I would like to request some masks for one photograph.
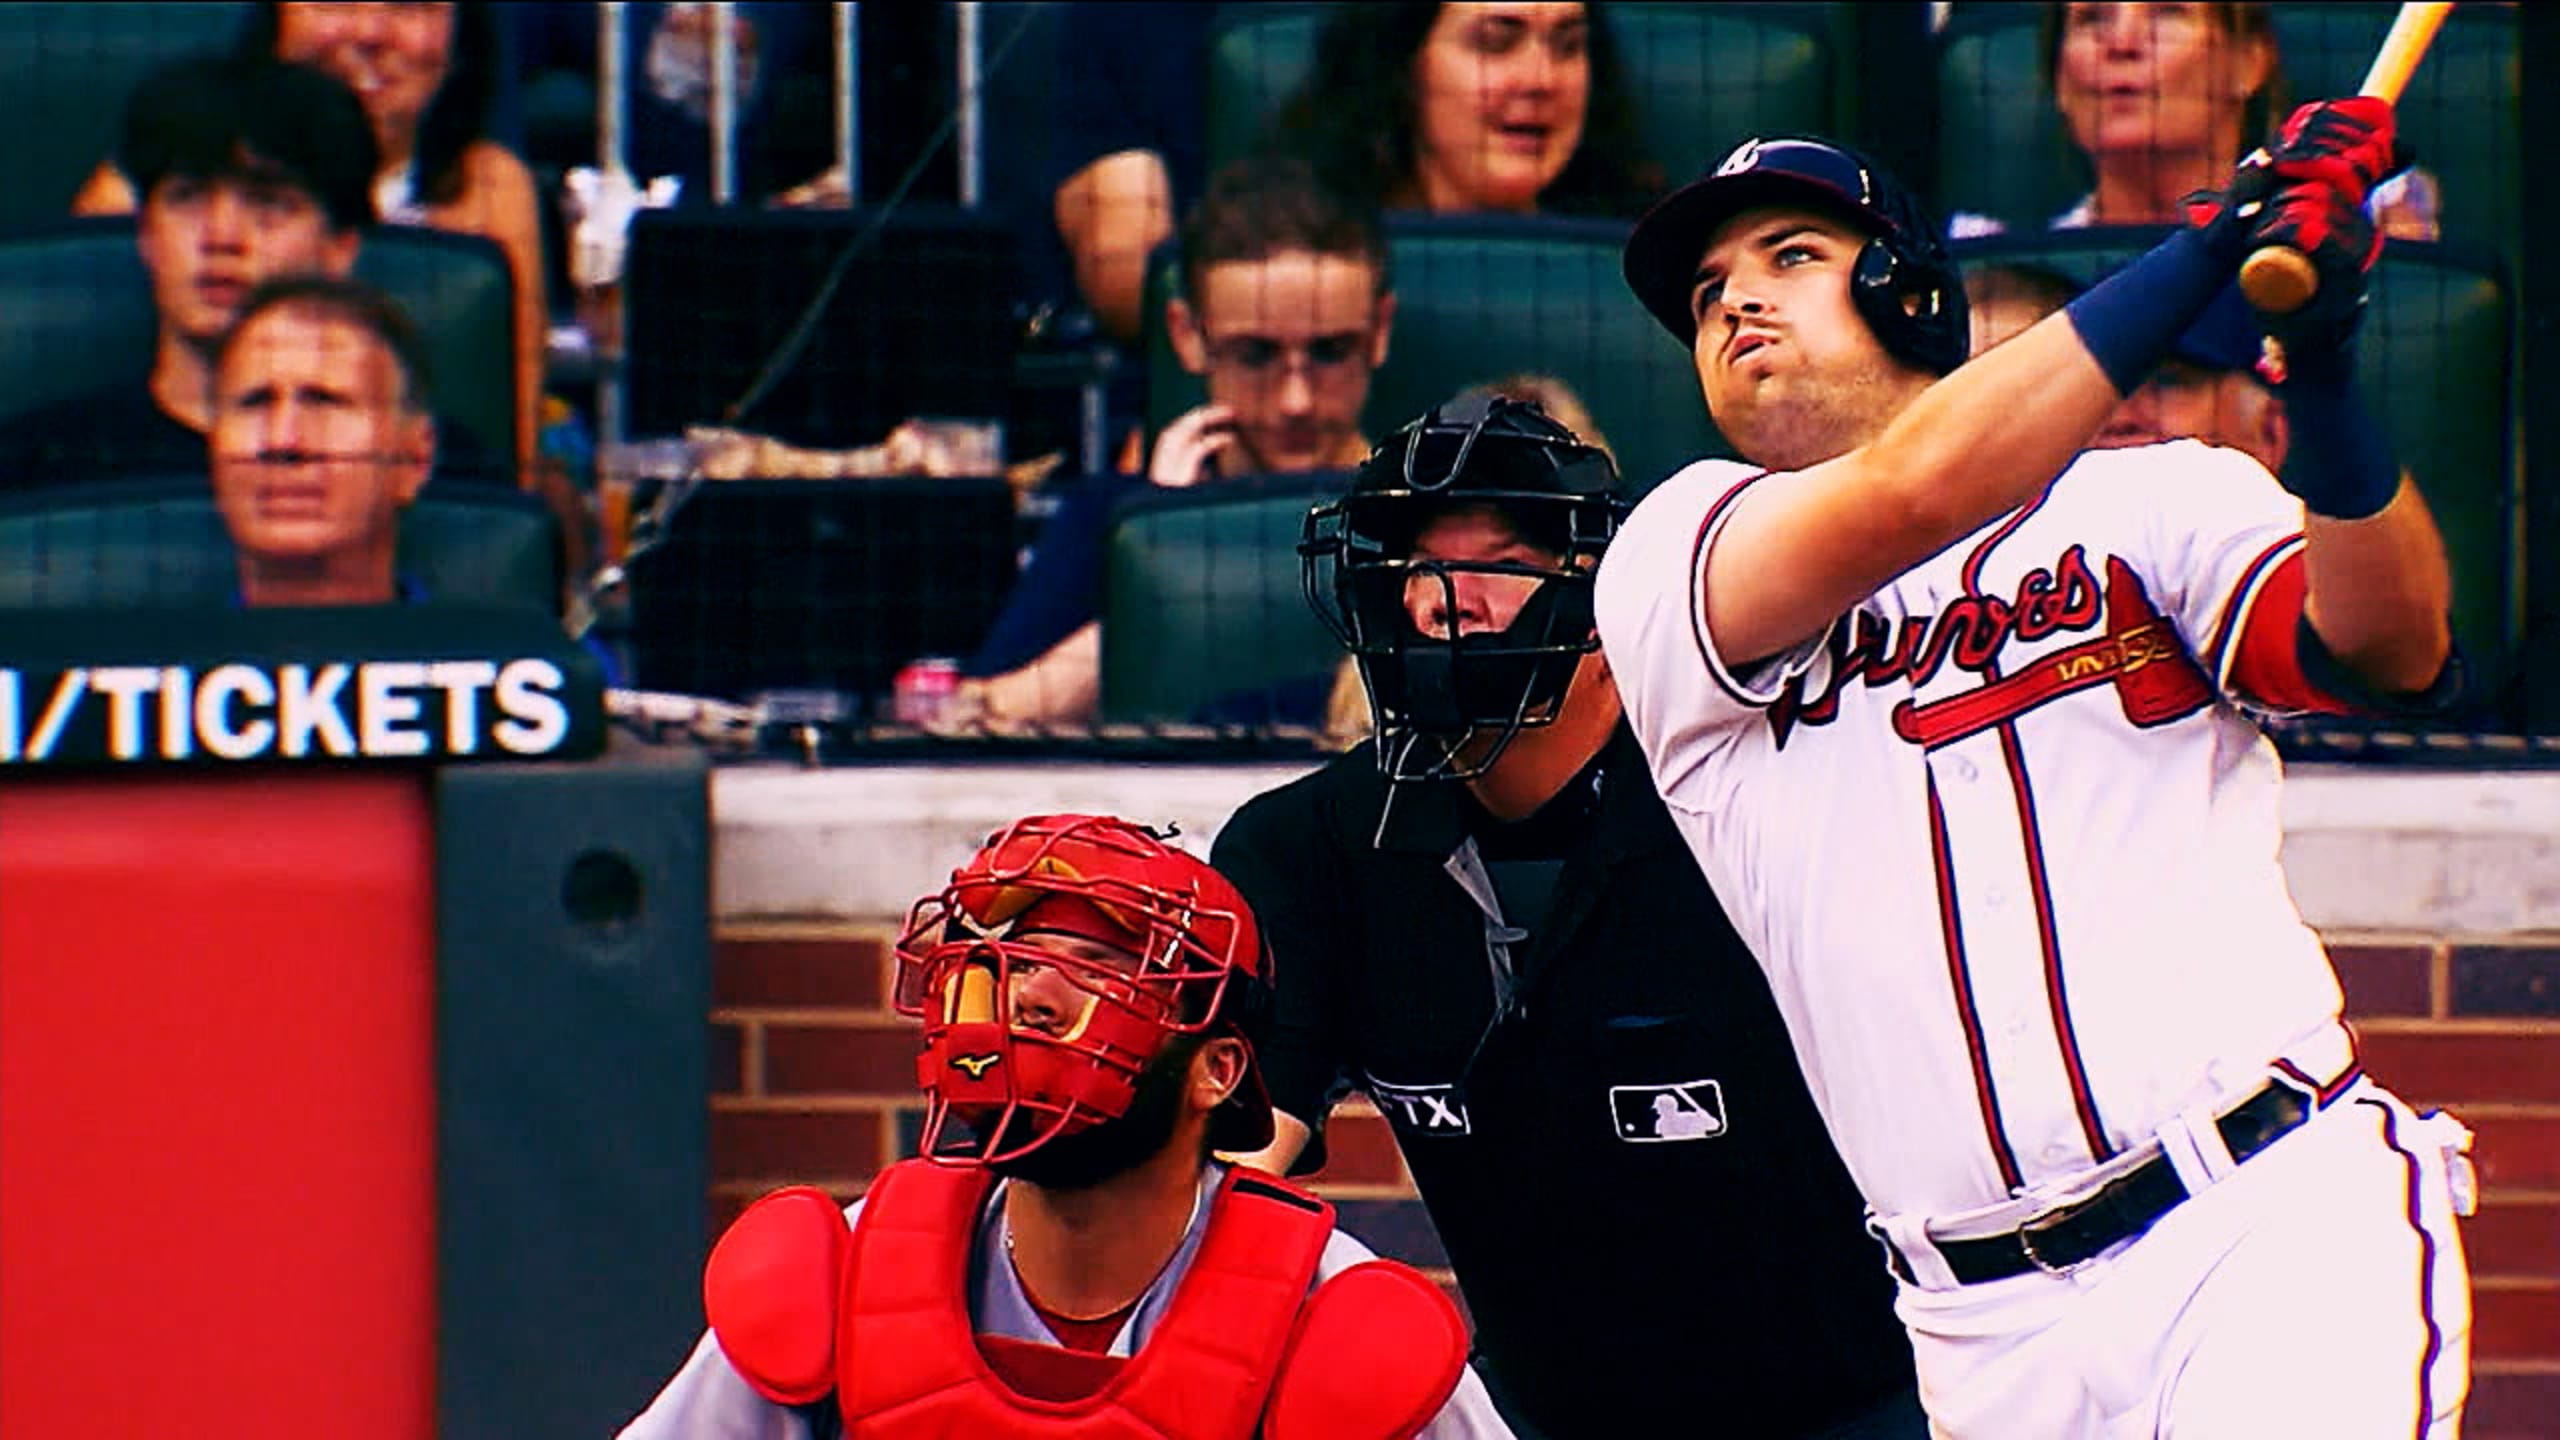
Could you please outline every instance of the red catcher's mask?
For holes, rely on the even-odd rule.
[[[1004,1161],[1127,1112],[1140,1073],[1175,1034],[1226,1033],[1250,1040],[1268,1003],[1268,969],[1257,928],[1243,899],[1221,875],[1147,829],[1111,817],[1064,815],[1024,818],[998,834],[954,873],[947,887],[913,906],[897,944],[896,1010],[923,1021],[918,1078],[928,1104],[919,1150],[929,1159],[962,1165]],[[1271,1109],[1260,1073],[1249,1052],[1247,1074],[1211,1121],[1210,1143],[1224,1150],[1257,1150],[1271,1141]]]

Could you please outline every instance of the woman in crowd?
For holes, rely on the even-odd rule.
[[[546,321],[537,194],[529,172],[515,154],[487,135],[489,110],[501,83],[499,21],[492,5],[473,0],[438,3],[291,3],[258,4],[241,38],[242,51],[311,65],[338,78],[356,94],[375,130],[382,166],[375,183],[376,212],[384,223],[410,224],[489,238],[505,253],[516,288],[515,347],[519,411],[515,450],[520,464],[528,461],[541,382]],[[131,188],[111,164],[101,166],[74,202],[77,213],[122,213],[135,208]]]
[[[2186,194],[2222,185],[2234,159],[2263,140],[2287,106],[2286,85],[2268,3],[2099,3],[2073,0],[2046,5],[2043,26],[2043,79],[2075,149],[2087,160],[2092,190],[2050,223],[2051,229],[2177,223]],[[2419,171],[2378,187],[2370,204],[2389,237],[2433,241],[2437,230],[2434,181]],[[1959,212],[1949,227],[1958,239],[2001,231],[2000,220]]]
[[[1309,84],[1285,105],[1277,121],[1279,143],[1308,154],[1328,180],[1384,209],[1452,213],[1477,212],[1635,215],[1662,190],[1660,169],[1644,155],[1604,6],[1584,3],[1466,3],[1401,2],[1338,6],[1319,35]]]

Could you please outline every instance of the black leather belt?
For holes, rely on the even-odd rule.
[[[1976,1284],[2038,1270],[2059,1273],[2091,1260],[2112,1246],[2142,1234],[2188,1196],[2185,1185],[2164,1155],[2107,1183],[2088,1198],[2038,1217],[2016,1231],[1978,1238],[1934,1240],[1933,1245],[1958,1283]],[[2217,1118],[2215,1125],[2235,1162],[2244,1162],[2308,1119],[2313,1107],[2308,1095],[2278,1081]],[[1886,1247],[1894,1272],[1907,1282],[1917,1282],[1908,1260],[1887,1240]]]

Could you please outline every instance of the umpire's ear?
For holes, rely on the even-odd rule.
[[[1392,323],[1396,307],[1396,297],[1392,289],[1379,293],[1374,305],[1369,365],[1372,370],[1382,367],[1387,361]]]

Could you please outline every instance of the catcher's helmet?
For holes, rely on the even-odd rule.
[[[1377,448],[1356,473],[1345,497],[1308,514],[1301,543],[1302,576],[1309,603],[1356,660],[1376,718],[1379,764],[1391,780],[1466,778],[1487,770],[1520,729],[1552,721],[1580,658],[1598,647],[1591,595],[1596,562],[1632,504],[1617,493],[1617,470],[1606,453],[1583,442],[1534,403],[1469,391],[1408,425]],[[1436,586],[1446,614],[1460,613],[1455,574],[1468,573],[1532,577],[1540,583],[1510,623],[1498,632],[1428,634],[1412,618],[1413,586]],[[1415,559],[1415,541],[1432,517],[1466,505],[1491,508],[1552,562]]]
[[[1000,832],[956,871],[945,889],[916,902],[897,942],[896,1010],[924,1022],[917,1076],[928,1105],[919,1149],[927,1158],[951,1164],[1000,1163],[1127,1113],[1141,1073],[1174,1035],[1224,1033],[1248,1042],[1247,1075],[1209,1124],[1211,1146],[1236,1152],[1262,1148],[1272,1140],[1271,1106],[1251,1047],[1269,1010],[1269,969],[1261,938],[1246,903],[1223,876],[1148,829],[1109,816],[1058,815],[1024,818]],[[1069,982],[1079,1013],[1053,1015],[1047,1025],[1017,1023],[1016,986],[1044,969]],[[1035,934],[1097,943],[1091,946],[1028,943]],[[949,1127],[956,1114],[968,1133]]]
[[[1694,346],[1696,326],[1690,305],[1698,263],[1715,231],[1737,214],[1760,205],[1797,204],[1838,215],[1872,236],[1855,261],[1850,289],[1856,308],[1890,354],[1943,376],[1968,358],[1970,340],[1962,278],[1923,203],[1892,175],[1853,149],[1817,137],[1781,136],[1749,140],[1729,154],[1713,172],[1660,200],[1638,223],[1625,248],[1622,271],[1633,293],[1675,338]]]

